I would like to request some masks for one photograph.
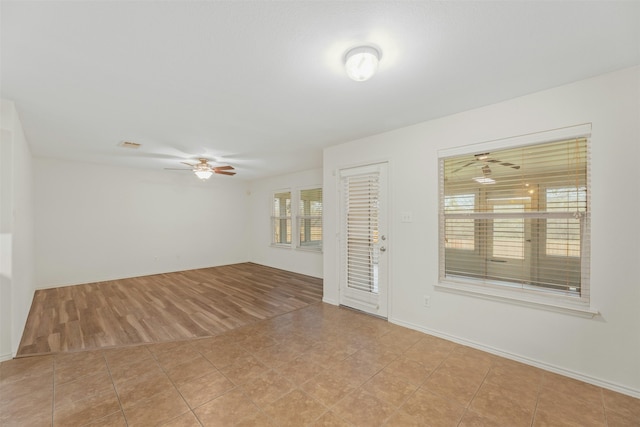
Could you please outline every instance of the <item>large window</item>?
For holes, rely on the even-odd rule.
[[[299,234],[298,246],[305,249],[322,250],[322,188],[313,188],[300,190],[298,204],[298,219],[297,223]]]
[[[277,246],[322,251],[322,188],[315,187],[296,190],[280,190],[273,193],[271,218],[272,226],[272,245]],[[295,223],[292,219],[292,213],[296,213]]]
[[[460,289],[474,289],[481,293],[497,289],[498,294],[525,300],[541,297],[546,301],[564,301],[570,304],[589,304],[589,164],[587,136],[488,149],[440,157],[440,284],[461,285]]]
[[[272,203],[272,244],[279,245],[290,245],[292,236],[291,221],[291,191],[282,191],[274,193]]]

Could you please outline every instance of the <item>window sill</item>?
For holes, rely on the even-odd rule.
[[[558,297],[550,295],[541,295],[535,292],[527,292],[520,289],[511,289],[507,288],[503,289],[499,286],[493,287],[469,283],[448,282],[450,281],[436,283],[435,288],[437,290],[503,302],[509,303],[517,305],[588,318],[592,318],[600,314],[597,310],[590,307],[587,303],[571,300],[565,297]]]
[[[301,251],[315,253],[322,254],[323,252],[321,248],[314,248],[300,247],[296,247],[296,250],[300,250]]]
[[[270,247],[274,248],[285,249],[293,249],[293,246],[290,244],[272,244],[274,243],[270,244]]]

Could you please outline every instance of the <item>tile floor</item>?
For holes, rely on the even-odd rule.
[[[302,426],[580,426],[640,426],[640,400],[544,371],[411,330],[353,311],[321,303],[213,337],[184,341],[16,359],[0,364],[0,426]]]

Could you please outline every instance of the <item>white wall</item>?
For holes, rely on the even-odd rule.
[[[274,190],[290,189],[293,195],[299,189],[322,185],[322,169],[316,169],[253,181],[251,185],[251,196],[250,221],[249,225],[251,238],[249,244],[250,258],[252,262],[315,277],[322,277],[323,271],[323,258],[321,253],[313,251],[275,247],[271,247],[271,226],[270,219],[272,198]]]
[[[7,360],[16,354],[33,296],[35,287],[34,272],[34,217],[32,181],[32,164],[30,150],[17,112],[13,103],[2,99],[0,108],[1,126],[0,171],[0,360]]]
[[[247,183],[225,176],[214,176],[207,181],[201,181],[191,174],[162,171],[133,169],[41,158],[34,158],[36,213],[35,217],[37,284],[39,288],[92,282],[214,266],[248,261],[246,228],[248,203]]]
[[[344,166],[389,159],[390,165],[391,220],[389,236],[390,248],[390,321],[451,339],[640,397],[640,224],[637,220],[640,210],[640,68],[636,67],[485,107],[328,148],[324,153],[324,206],[325,210],[324,299],[335,304],[338,300],[337,200],[335,171]],[[434,290],[438,277],[438,150],[574,125],[592,122],[592,236],[591,305],[602,314],[592,319]],[[400,223],[399,212],[413,212],[413,223]],[[422,307],[423,295],[431,295],[431,308]]]

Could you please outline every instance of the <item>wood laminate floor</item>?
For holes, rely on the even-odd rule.
[[[87,350],[147,343],[156,343],[211,336],[239,327],[295,310],[320,301],[322,297],[322,280],[311,277],[250,263],[224,266],[41,290],[36,291],[18,352],[18,356]]]

